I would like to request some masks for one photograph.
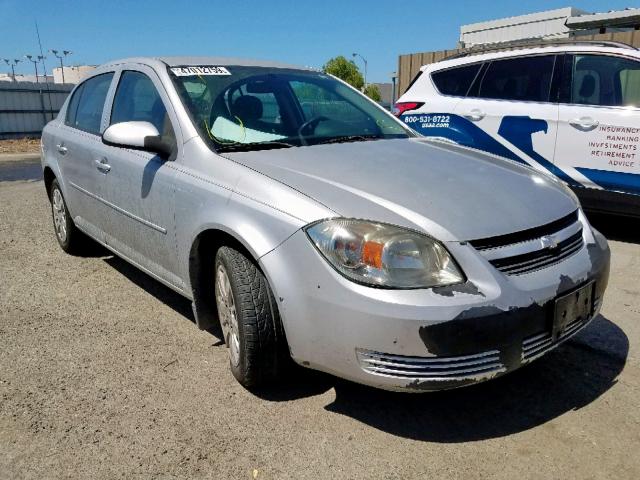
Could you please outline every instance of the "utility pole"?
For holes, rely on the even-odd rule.
[[[37,65],[39,61],[39,59],[36,59],[34,60],[32,55],[25,55],[25,59],[26,57],[28,60],[34,64],[36,79],[36,83],[39,83],[38,76],[38,72]]]
[[[357,53],[352,53],[352,57],[360,57],[364,64],[364,85],[366,88],[367,84],[367,61],[361,54]]]
[[[17,59],[12,60],[14,61],[13,62],[9,59],[5,59],[7,58],[3,59],[11,68],[12,74],[12,78],[13,82],[16,82],[15,66],[21,61]]]
[[[62,82],[64,85],[65,81],[64,70],[63,60],[64,58],[72,53],[71,51],[63,50],[62,51],[62,55],[58,55],[59,51],[57,50],[52,50],[54,49],[50,50],[49,51],[54,54],[55,57],[59,59],[62,76]]]

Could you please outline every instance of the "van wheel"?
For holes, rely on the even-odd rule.
[[[66,253],[73,254],[79,253],[86,244],[87,238],[82,232],[78,230],[69,214],[63,194],[59,185],[58,181],[53,179],[50,189],[50,197],[53,221],[56,237],[60,246]]]
[[[256,387],[278,379],[289,355],[275,300],[266,278],[254,262],[238,251],[230,247],[223,246],[217,250],[215,262],[215,297],[221,327],[228,350],[231,370],[235,378],[245,387]]]

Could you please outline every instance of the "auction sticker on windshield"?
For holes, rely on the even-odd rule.
[[[200,75],[204,76],[223,75],[232,75],[225,67],[217,66],[183,66],[181,67],[175,67],[171,68],[171,72],[177,76],[189,76]]]

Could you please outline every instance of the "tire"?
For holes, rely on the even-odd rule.
[[[70,254],[76,254],[81,253],[86,246],[88,238],[80,231],[76,227],[70,215],[61,189],[57,180],[53,179],[50,189],[50,198],[53,222],[55,234],[59,244],[63,251]]]
[[[239,383],[248,388],[263,386],[279,379],[289,360],[288,350],[276,303],[266,278],[253,261],[234,248],[223,246],[217,250],[215,262],[215,295],[220,323],[229,354],[231,371]]]

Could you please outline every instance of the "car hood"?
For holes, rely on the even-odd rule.
[[[257,151],[226,153],[226,157],[287,185],[317,201],[342,216],[386,222],[420,230],[443,241],[457,241],[477,239],[514,232],[549,223],[575,210],[578,206],[572,195],[558,182],[527,167],[470,149],[421,139],[395,139]],[[286,205],[276,206],[286,212]]]

